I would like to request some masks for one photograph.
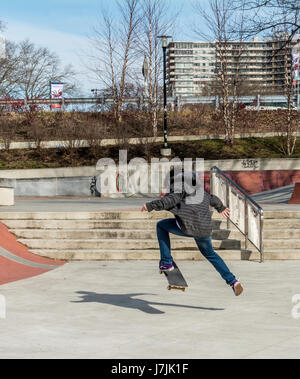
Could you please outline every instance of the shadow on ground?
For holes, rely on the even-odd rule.
[[[152,294],[135,293],[133,294],[101,294],[93,292],[77,291],[79,292],[75,292],[81,296],[81,300],[76,301],[72,301],[72,303],[78,303],[93,302],[113,305],[115,306],[139,310],[146,313],[153,314],[164,314],[165,312],[159,310],[153,307],[153,305],[162,306],[167,306],[183,308],[202,310],[215,311],[220,311],[225,309],[223,308],[216,308],[198,307],[186,305],[166,303],[155,302],[134,298],[138,296],[149,295],[154,295]]]

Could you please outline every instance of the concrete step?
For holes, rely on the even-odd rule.
[[[80,212],[8,212],[0,212],[0,220],[12,220],[16,219],[31,220],[104,220],[108,219],[115,220],[138,219],[142,220],[145,219],[152,219],[156,220],[170,217],[174,217],[171,213],[166,211],[156,212],[150,212],[152,213],[145,212],[124,210],[119,212],[118,211]],[[266,220],[273,219],[300,219],[300,211],[285,210],[269,211],[264,210],[264,217]],[[219,220],[225,220],[217,211],[212,213],[214,219]]]
[[[292,210],[276,210],[270,211],[272,210],[264,210],[264,219],[299,219],[300,221],[300,211]]]
[[[294,240],[288,239],[268,239],[264,238],[264,247],[265,251],[267,251],[271,249],[277,249],[275,250],[281,249],[285,250],[294,249],[300,249],[300,239],[292,239]]]
[[[159,260],[160,254],[158,249],[142,250],[95,250],[91,249],[87,250],[58,249],[31,249],[31,252],[37,255],[54,259],[66,260],[70,261],[75,260],[153,260]],[[225,261],[245,260],[248,261],[260,261],[260,254],[256,249],[250,250],[242,250],[236,249],[222,250],[214,249]],[[265,261],[280,260],[300,260],[300,249],[265,249]],[[173,250],[172,255],[175,260],[206,260],[198,250]]]
[[[279,230],[294,229],[299,229],[300,227],[300,219],[294,218],[296,219],[269,219],[265,220],[264,225],[264,230],[270,230],[268,229],[277,230],[275,229]]]
[[[105,220],[24,220],[15,219],[11,220],[3,220],[3,223],[10,229],[65,229],[89,229],[87,230],[96,229],[144,229],[151,229],[155,230],[156,225],[159,220],[153,219],[145,219],[141,220],[137,219],[127,220],[113,220],[109,219]],[[227,224],[225,220],[213,220],[213,229],[225,229]]]
[[[263,213],[264,217],[265,220],[278,219],[278,220],[289,219],[299,219],[300,221],[300,211],[294,210],[267,210],[265,209]],[[218,219],[222,219],[223,217],[222,215],[217,212],[213,212],[213,218]]]
[[[271,248],[266,248],[264,254],[265,252],[265,260],[299,260],[300,258],[300,249],[292,248],[283,249]]]
[[[287,228],[289,229],[268,229],[264,230],[264,239],[271,239],[278,240],[289,239],[292,246],[294,238],[295,239],[299,239],[300,241],[300,229],[293,229]]]
[[[158,244],[157,240],[151,239],[136,240],[134,239],[122,239],[118,240],[114,239],[44,239],[18,239],[19,242],[31,249],[50,249],[59,247],[61,250],[69,249],[73,250],[78,249],[97,249],[130,250],[153,249],[158,249]],[[186,250],[197,249],[195,242],[192,238],[190,239],[186,238],[184,239],[174,239],[171,243],[173,250]],[[239,249],[241,246],[241,241],[237,240],[213,240],[213,247],[216,249]]]
[[[4,222],[6,220],[109,220],[132,220],[136,219],[141,220],[158,220],[171,217],[175,217],[169,212],[164,211],[158,212],[150,212],[152,213],[137,211],[129,211],[125,211],[117,212],[101,211],[97,212],[96,211],[92,212],[0,212],[0,220]]]
[[[137,240],[150,239],[157,240],[157,234],[153,227],[146,229],[75,229],[50,229],[46,230],[42,229],[10,229],[10,232],[14,234],[17,238],[30,239],[100,239],[135,239]],[[212,235],[213,239],[217,240],[232,239],[243,239],[242,235],[239,231],[221,230],[215,230]],[[181,236],[172,235],[172,238],[177,239],[182,239]]]
[[[70,261],[79,260],[91,261],[104,260],[152,260],[159,261],[160,257],[159,249],[153,250],[77,250],[67,249],[63,250],[49,249],[31,249],[31,252],[37,255],[54,259],[66,260]],[[258,260],[258,255],[250,255],[253,253],[249,250],[215,250],[224,260],[239,260],[243,259],[247,260],[252,259]],[[194,260],[201,261],[205,259],[199,250],[173,250],[172,255],[175,260]]]

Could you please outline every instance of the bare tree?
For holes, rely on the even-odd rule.
[[[19,120],[13,117],[12,118],[8,118],[2,115],[0,117],[0,137],[4,146],[5,151],[9,151],[11,144],[14,140],[19,124]]]
[[[5,47],[5,54],[0,57],[0,97],[12,97],[16,95],[18,91],[18,86],[19,78],[17,74],[17,68],[19,65],[20,61],[19,57],[17,44],[6,40]]]
[[[61,118],[61,122],[57,131],[57,136],[62,144],[62,149],[64,152],[67,159],[70,160],[70,163],[73,164],[77,149],[81,148],[83,144],[83,138],[86,136],[85,131],[86,128],[82,126],[82,124],[74,111],[65,115],[65,117]]]
[[[161,105],[159,89],[160,89],[162,76],[162,53],[161,44],[157,37],[160,35],[170,34],[176,22],[178,15],[170,5],[168,2],[163,2],[159,0],[142,0],[142,20],[141,29],[138,38],[138,47],[140,56],[145,56],[145,63],[147,64],[146,83],[147,87],[144,95],[147,101],[149,118],[150,124],[153,132],[153,136],[157,136],[158,114]]]
[[[243,30],[244,15],[243,12],[234,13],[232,9],[230,0],[209,0],[209,8],[205,7],[200,3],[195,3],[195,8],[204,23],[198,23],[206,26],[205,31],[200,27],[195,27],[195,32],[201,37],[208,41],[215,47],[216,55],[216,73],[215,88],[219,90],[221,101],[220,108],[222,112],[223,122],[226,142],[231,145],[234,143],[234,136],[238,107],[237,101],[242,80],[240,63],[240,59],[243,51],[243,41],[244,37]],[[239,25],[238,32],[234,31],[233,25]]]
[[[283,60],[284,69],[283,90],[284,95],[286,98],[287,108],[285,111],[281,126],[278,133],[282,136],[281,150],[284,154],[289,156],[292,155],[295,149],[297,137],[297,133],[295,133],[299,131],[299,117],[295,117],[295,114],[293,105],[294,91],[295,93],[294,82],[294,74],[292,66],[292,50],[295,42],[286,42],[289,38],[287,31],[279,33],[274,35],[274,39],[276,42],[276,35],[278,38],[277,42],[279,46],[278,49],[277,56]],[[285,16],[283,13],[283,19]]]
[[[284,51],[284,85],[285,95],[287,100],[287,104],[286,131],[286,153],[289,157],[293,153],[295,146],[297,137],[294,129],[295,123],[292,116],[293,114],[292,99],[294,90],[293,85],[293,81],[291,69],[291,55],[289,46],[285,44]]]
[[[132,45],[136,42],[136,31],[140,23],[141,18],[138,12],[138,6],[140,0],[125,0],[125,7],[120,1],[118,2],[121,12],[123,20],[121,24],[121,34],[126,35],[126,38],[123,44],[123,64],[121,73],[120,88],[120,100],[122,100],[124,93],[126,85],[126,80],[127,68],[130,61],[130,57]],[[118,113],[120,114],[122,108],[122,101],[118,101]]]
[[[232,0],[232,9],[239,9],[241,6],[244,7],[247,14],[247,22],[245,25],[245,32],[250,36],[256,35],[260,33],[273,33],[273,29],[285,29],[289,36],[287,42],[291,41],[296,34],[299,33],[300,27],[299,19],[300,13],[300,0]]]
[[[70,65],[62,69],[60,67],[60,61],[57,55],[51,52],[46,48],[36,46],[28,40],[25,40],[17,45],[17,58],[18,64],[15,68],[14,75],[18,78],[17,83],[17,91],[24,99],[33,99],[39,97],[49,97],[49,81],[61,81],[65,83],[64,88],[65,94],[75,89],[74,78],[75,74]]]
[[[299,34],[300,26],[300,0],[240,0],[233,0],[233,6],[236,10],[243,5],[247,15],[247,21],[244,25],[244,33],[250,36],[256,35],[262,32],[265,36],[272,35],[272,42],[276,42],[277,48],[275,47],[272,55],[269,60],[278,61],[283,60],[283,71],[282,86],[281,90],[285,96],[287,101],[287,107],[279,134],[283,137],[281,146],[281,150],[284,154],[289,156],[293,154],[296,142],[296,132],[299,131],[299,122],[293,110],[293,100],[294,92],[292,66],[292,58],[291,53],[296,39],[296,35]]]
[[[89,57],[92,64],[91,70],[102,83],[104,87],[110,89],[114,104],[113,109],[116,120],[122,121],[122,110],[125,91],[128,80],[128,76],[129,68],[135,60],[135,52],[133,48],[136,41],[136,31],[140,23],[141,19],[139,11],[139,6],[140,0],[115,0],[115,4],[121,18],[117,21],[110,15],[107,9],[103,10],[101,20],[94,29],[94,37],[90,38],[91,45],[93,50]]]

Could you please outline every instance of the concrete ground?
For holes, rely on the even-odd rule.
[[[63,198],[57,197],[47,198],[16,198],[14,206],[0,206],[0,213],[3,212],[89,212],[111,210],[115,211],[130,210],[140,210],[145,203],[151,201],[153,198],[108,198],[86,197],[67,197]]]
[[[69,263],[45,274],[28,279],[0,286],[0,326],[1,330],[0,347],[0,358],[50,358],[175,359],[214,358],[265,358],[278,359],[299,358],[300,344],[300,318],[294,318],[300,315],[300,262],[267,262],[263,264],[244,261],[228,263],[233,273],[240,277],[245,289],[242,297],[235,297],[231,289],[223,281],[208,262],[178,262],[190,286],[187,292],[167,291],[166,277],[158,275],[157,262],[85,262]],[[293,297],[298,294],[298,305],[292,302]]]
[[[140,210],[145,203],[154,200],[154,198],[118,198],[114,199],[110,198],[102,198],[88,197],[78,198],[74,197],[68,198],[63,198],[16,198],[14,206],[0,206],[0,213],[3,212],[85,212],[108,211],[113,211]],[[281,202],[272,202],[273,193],[264,193],[261,201],[253,196],[254,200],[258,202],[264,210],[300,210],[300,204],[289,204]],[[285,191],[283,190],[282,196],[285,197]]]

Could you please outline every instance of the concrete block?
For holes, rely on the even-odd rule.
[[[1,188],[0,186],[0,206],[13,206],[14,204],[14,189],[12,188]]]

